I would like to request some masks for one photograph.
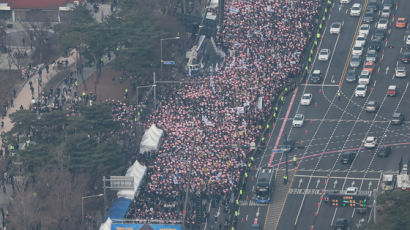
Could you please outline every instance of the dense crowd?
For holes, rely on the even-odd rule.
[[[204,195],[214,197],[237,191],[237,187],[250,145],[260,134],[259,124],[263,124],[268,116],[273,113],[272,103],[284,87],[291,82],[291,78],[301,73],[301,55],[314,28],[314,22],[318,17],[319,0],[294,0],[292,5],[282,0],[263,1],[259,0],[248,1],[227,1],[225,8],[225,21],[216,38],[217,42],[228,51],[227,57],[216,72],[196,79],[183,87],[175,88],[164,95],[157,109],[152,114],[147,123],[148,128],[153,122],[166,133],[160,148],[147,164],[146,182],[128,210],[127,217],[137,219],[158,219],[165,220],[182,219],[182,207],[178,204],[183,203],[182,196],[188,186],[193,191],[201,190]],[[147,158],[143,154],[139,158]]]

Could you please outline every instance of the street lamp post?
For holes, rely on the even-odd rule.
[[[94,195],[86,196],[82,197],[82,224],[84,221],[84,200],[88,198],[99,197],[101,197],[105,195],[103,194],[98,194]]]
[[[161,60],[161,77],[163,74],[163,61],[164,63],[163,57],[162,46],[163,48],[162,42],[168,40],[177,40],[181,38],[178,36],[176,37],[172,37],[160,39],[160,52],[161,58],[160,56]]]

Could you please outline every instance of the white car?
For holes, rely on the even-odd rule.
[[[388,19],[384,18],[381,18],[378,22],[376,28],[377,29],[383,29],[383,30],[387,29],[388,25]]]
[[[321,49],[319,53],[319,61],[328,61],[330,53],[330,50],[328,49]]]
[[[350,10],[350,15],[353,16],[360,16],[362,8],[361,4],[359,3],[354,3]]]
[[[363,24],[360,26],[359,35],[361,34],[365,34],[366,38],[368,36],[370,29],[370,25],[368,24]]]
[[[359,76],[359,78],[358,83],[362,85],[368,85],[370,82],[370,71],[366,70],[362,70]]]
[[[384,7],[381,12],[381,17],[385,18],[389,18],[391,13],[391,11],[390,7]]]
[[[352,55],[355,56],[361,56],[363,52],[363,47],[360,45],[355,45],[352,50]]]
[[[302,127],[304,123],[304,115],[302,114],[296,114],[292,122],[292,126],[295,127]]]
[[[364,147],[367,148],[375,148],[377,145],[377,138],[373,136],[369,136],[363,141],[364,143]]]
[[[366,35],[364,34],[358,34],[360,35],[356,38],[355,45],[356,46],[360,46],[364,47],[366,43]]]
[[[330,30],[330,34],[339,34],[341,30],[342,26],[342,23],[338,22],[335,22],[331,24]]]
[[[406,45],[409,46],[410,46],[410,35],[408,35],[406,39]]]
[[[340,3],[343,4],[348,4],[352,1],[350,0],[340,0]]]
[[[362,85],[360,84],[356,86],[355,93],[355,97],[366,97],[367,91],[367,85]]]
[[[395,72],[395,76],[401,78],[406,77],[406,67],[402,66],[398,67],[396,67]]]
[[[345,192],[346,195],[357,195],[358,191],[358,188],[356,187],[348,187]]]
[[[302,95],[304,96],[302,96],[300,104],[303,105],[310,105],[312,100],[312,94],[308,93],[304,94]]]

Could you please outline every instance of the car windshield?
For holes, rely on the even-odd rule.
[[[310,95],[305,95],[304,94],[303,99],[310,99]]]
[[[301,120],[304,118],[300,115],[296,115],[298,116],[295,116],[294,120]]]
[[[336,29],[340,27],[340,24],[338,23],[334,23],[333,25],[332,23],[332,28],[336,28]]]
[[[357,90],[365,90],[365,88],[363,87],[357,87]]]

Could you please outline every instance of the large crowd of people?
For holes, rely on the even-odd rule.
[[[139,219],[182,220],[183,214],[181,203],[187,187],[193,192],[200,190],[205,196],[218,197],[237,191],[242,168],[246,165],[246,156],[249,152],[250,143],[260,136],[259,124],[264,124],[268,116],[273,113],[273,102],[281,90],[291,82],[291,78],[301,73],[301,55],[314,29],[321,0],[305,0],[291,1],[275,0],[265,1],[259,0],[237,1],[226,1],[224,22],[216,38],[218,44],[227,49],[227,57],[214,73],[196,78],[190,83],[174,89],[163,95],[160,103],[146,123],[147,127],[154,123],[165,132],[161,148],[150,157],[150,161],[145,160],[148,169],[145,178],[146,182],[128,210],[127,218]],[[143,154],[139,158],[147,158]]]

